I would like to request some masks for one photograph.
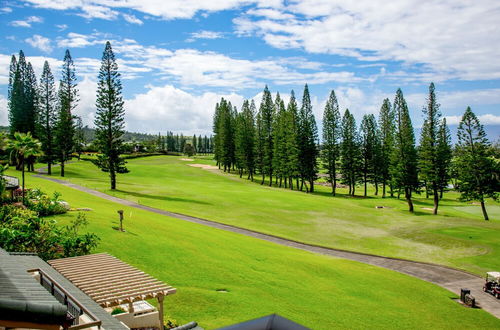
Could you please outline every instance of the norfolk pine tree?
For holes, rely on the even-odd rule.
[[[280,97],[278,92],[275,101],[275,110],[276,110],[273,123],[273,167],[277,181],[279,178],[279,187],[283,186],[282,185],[283,179],[285,175],[286,157],[287,152],[285,143],[286,135],[285,129],[286,113],[285,105],[283,101]],[[285,178],[285,186],[287,180]]]
[[[332,188],[332,193],[334,197],[336,193],[336,187],[337,181],[336,177],[337,171],[337,164],[340,159],[340,149],[341,127],[341,121],[338,103],[334,91],[332,90],[325,106],[323,117],[323,149],[321,154],[323,163],[329,177]]]
[[[364,196],[367,197],[367,183],[372,182],[378,191],[378,170],[379,148],[379,138],[377,125],[375,117],[373,114],[368,114],[363,116],[362,122],[360,127],[361,143],[362,166],[364,189]]]
[[[386,195],[386,185],[391,183],[390,178],[391,157],[394,145],[395,127],[394,121],[395,117],[389,99],[385,98],[380,110],[379,117],[380,141],[380,153],[379,172],[383,190],[382,195],[383,199]],[[393,196],[392,185],[390,190],[391,197]]]
[[[359,139],[355,119],[347,108],[342,119],[342,124],[341,163],[342,183],[349,185],[349,195],[354,196],[356,185],[361,175],[361,152]]]
[[[66,50],[63,62],[62,74],[59,87],[58,95],[59,101],[58,108],[58,119],[56,125],[55,138],[57,149],[57,155],[61,165],[61,176],[64,177],[65,163],[69,158],[74,148],[74,127],[72,111],[75,109],[78,101],[78,94],[74,64],[70,54],[69,50]]]
[[[96,143],[101,153],[98,158],[94,163],[104,172],[109,172],[110,178],[110,185],[112,190],[116,189],[116,174],[129,172],[125,166],[125,161],[120,157],[123,142],[122,137],[124,133],[124,119],[125,111],[123,107],[124,103],[121,96],[122,88],[120,80],[120,76],[110,42],[108,41],[105,46],[102,58],[101,66],[98,77],[98,84],[96,104],[96,113],[94,123],[96,130]]]
[[[500,185],[498,177],[500,170],[498,165],[494,160],[491,154],[490,144],[486,137],[484,130],[478,119],[468,106],[465,112],[458,127],[457,159],[458,189],[461,194],[460,199],[465,201],[476,200],[480,202],[484,219],[489,220],[485,204],[485,198],[490,197],[497,200],[500,189]]]
[[[285,176],[289,182],[289,188],[293,190],[293,179],[296,178],[296,185],[298,190],[298,180],[300,164],[299,161],[298,132],[298,109],[295,97],[294,91],[292,90],[290,95],[290,99],[287,108],[285,116],[285,147],[286,153],[285,170],[284,168]]]
[[[262,99],[259,110],[260,117],[261,123],[261,134],[263,151],[262,158],[263,180],[261,184],[263,184],[265,179],[265,175],[268,174],[269,176],[269,185],[272,186],[273,168],[273,123],[275,111],[275,106],[270,92],[266,84],[263,94]]]
[[[399,190],[404,192],[410,213],[414,211],[412,199],[412,193],[419,188],[418,174],[417,170],[418,166],[417,153],[415,146],[415,139],[414,132],[409,113],[408,108],[401,89],[398,88],[394,102],[394,108],[396,121],[395,140],[392,156],[391,175],[393,186]]]
[[[49,63],[45,61],[42,74],[40,80],[39,88],[38,111],[36,124],[37,128],[37,135],[42,144],[42,150],[44,154],[44,158],[47,164],[47,173],[51,176],[51,167],[56,157],[54,141],[54,132],[57,119],[56,105],[57,101],[54,79],[50,69]]]
[[[426,115],[422,129],[419,152],[419,165],[421,178],[426,184],[426,189],[430,189],[432,193],[434,203],[433,214],[436,215],[438,211],[440,187],[442,183],[441,174],[443,173],[438,170],[445,165],[440,163],[445,159],[439,156],[439,150],[438,146],[439,142],[440,119],[441,115],[435,94],[435,87],[432,82],[429,87],[429,93],[426,106],[423,110],[424,115]]]
[[[299,118],[298,122],[299,126],[298,132],[299,136],[299,152],[300,170],[302,182],[301,184],[305,184],[305,181],[309,181],[309,190],[306,185],[306,191],[314,192],[314,182],[317,177],[317,162],[318,150],[317,145],[318,135],[316,123],[312,108],[312,107],[308,86],[306,83],[304,89],[302,105],[299,114]]]

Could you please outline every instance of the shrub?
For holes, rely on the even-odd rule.
[[[88,254],[92,249],[96,247],[99,239],[95,234],[91,233],[79,234],[79,229],[87,224],[84,214],[80,213],[76,219],[71,222],[69,226],[58,226],[56,220],[43,218],[39,217],[36,211],[13,205],[3,205],[0,209],[0,247],[8,251],[25,252],[37,253],[40,258],[46,260]]]
[[[116,307],[112,310],[111,315],[119,314],[127,312],[121,307],[119,306],[117,307]]]
[[[35,211],[41,216],[46,216],[58,214],[62,214],[68,212],[65,206],[59,198],[61,196],[59,192],[54,192],[53,196],[51,197],[46,194],[38,189],[32,189],[27,192],[25,204],[29,209]]]

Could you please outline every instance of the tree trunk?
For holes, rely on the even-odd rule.
[[[489,220],[489,219],[485,206],[484,200],[481,200],[481,207],[484,218],[484,220]],[[24,180],[23,181],[24,183]]]
[[[414,208],[413,203],[411,197],[411,192],[410,190],[406,188],[405,191],[405,197],[407,201],[409,209],[409,212],[413,213],[414,212]]]
[[[329,177],[329,181],[332,187],[332,195],[335,196],[335,189],[333,176],[330,173]]]
[[[337,195],[336,194],[336,175],[334,175],[333,178],[332,189],[333,187],[333,196]]]
[[[385,198],[386,196],[386,184],[385,180],[382,184],[382,198]]]
[[[282,177],[280,177],[279,180],[279,186],[281,189],[282,185]]]
[[[114,190],[116,189],[116,174],[113,168],[112,170],[110,170],[111,185],[111,189]]]
[[[440,199],[442,199],[443,198],[444,190],[442,187],[440,190]]]
[[[365,171],[364,176],[364,197],[367,197],[367,175]]]
[[[265,180],[265,175],[266,174],[262,173],[262,178],[261,185],[263,185]]]
[[[429,197],[429,191],[428,187],[427,182],[424,182],[425,189],[426,193],[426,199],[430,198]]]
[[[273,179],[272,172],[270,173],[269,186],[272,186],[272,181]]]
[[[439,193],[437,188],[434,188],[433,191],[434,206],[433,213],[435,215],[437,215],[438,211],[439,197]]]
[[[52,174],[51,165],[52,165],[50,160],[47,165],[48,165],[48,170],[47,171],[48,175],[51,175]]]
[[[25,202],[25,176],[24,159],[21,163],[22,169],[21,167],[22,173],[22,203],[24,206]]]
[[[61,170],[60,174],[61,172],[61,177],[64,177],[65,175],[65,166],[64,168],[65,164],[63,159],[61,162],[60,168],[61,168],[60,172]]]
[[[355,183],[353,183],[352,186],[353,187],[352,190],[352,196],[355,196]]]
[[[312,193],[314,192],[314,180],[312,177],[309,181],[310,183],[310,187],[309,192]]]
[[[238,170],[240,171],[240,178],[242,178],[243,170],[242,169]]]
[[[390,197],[394,197],[393,186],[392,184],[389,185],[390,191]]]
[[[375,186],[375,196],[378,196],[378,189],[379,191],[378,183],[376,180],[374,184]]]

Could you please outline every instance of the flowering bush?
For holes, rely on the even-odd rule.
[[[66,204],[58,198],[61,196],[59,192],[54,192],[52,198],[38,189],[32,189],[28,191],[26,193],[25,205],[31,210],[37,212],[39,216],[46,216],[58,214],[62,214],[67,212]]]

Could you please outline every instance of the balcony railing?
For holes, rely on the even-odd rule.
[[[28,271],[33,274],[38,273],[40,284],[50,292],[57,300],[68,308],[68,315],[71,320],[71,324],[67,329],[74,330],[83,329],[97,326],[100,330],[102,322],[90,311],[69,293],[47,274],[39,269],[33,269]],[[80,324],[80,317],[85,314],[91,321]]]

